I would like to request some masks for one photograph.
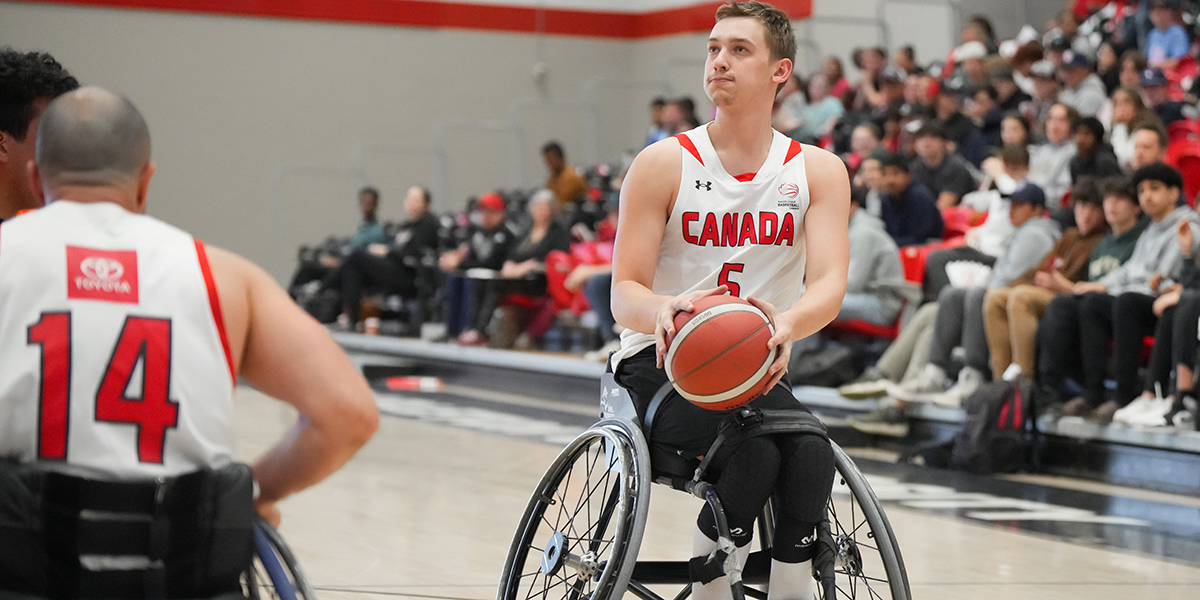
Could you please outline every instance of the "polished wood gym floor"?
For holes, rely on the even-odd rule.
[[[536,419],[518,399],[509,398],[516,412],[440,403],[428,396],[380,394],[384,413],[378,435],[343,469],[323,483],[282,502],[282,531],[323,599],[418,598],[475,600],[493,598],[512,532],[535,483],[561,447],[589,418],[575,406],[562,413],[575,418]],[[1171,522],[1156,524],[1160,534],[1124,548],[1109,542],[1153,528],[1136,517],[1053,506],[1053,492],[1031,498],[1029,489],[1055,490],[1054,481],[1021,482],[1023,499],[976,493],[959,493],[933,482],[911,484],[887,471],[865,469],[883,500],[905,557],[914,598],[922,600],[957,599],[1200,599],[1200,552],[1186,559],[1200,538],[1191,534],[1200,522],[1180,523],[1176,537]],[[641,558],[679,560],[689,554],[692,523],[700,501],[656,485]],[[238,394],[238,439],[240,456],[249,462],[279,438],[295,418],[292,409],[243,387]],[[1152,498],[1158,506],[1179,508],[1172,518],[1195,519],[1196,499],[1159,495]],[[1086,528],[1065,536],[1056,528],[1018,527],[1044,514]],[[1111,505],[1143,501],[1114,488]],[[506,399],[490,398],[497,407]]]

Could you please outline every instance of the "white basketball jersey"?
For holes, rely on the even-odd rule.
[[[203,244],[183,231],[148,216],[132,214],[116,204],[57,201],[44,208],[2,223],[0,236],[0,457],[100,479],[123,480],[176,475],[205,467],[222,467],[233,460],[232,397],[235,381],[218,300]]]
[[[785,310],[796,303],[804,289],[805,257],[804,217],[809,205],[809,191],[800,144],[776,131],[766,161],[757,173],[734,175],[725,171],[710,140],[706,125],[675,136],[681,147],[682,171],[678,194],[661,243],[652,291],[657,294],[672,296],[726,284],[732,294],[743,298],[752,296]],[[654,343],[653,335],[625,330],[620,350],[614,354],[614,364]]]

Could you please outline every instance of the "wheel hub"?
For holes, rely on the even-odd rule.
[[[560,532],[555,532],[549,539],[543,552],[540,571],[547,576],[554,576],[565,564],[575,570],[581,578],[596,580],[603,570],[604,563],[600,562],[595,552],[589,551],[580,556],[572,554],[566,549],[565,536]]]
[[[845,534],[837,535],[836,545],[837,552],[835,561],[838,568],[851,575],[858,576],[862,574],[862,558],[856,542],[851,538]]]
[[[563,534],[559,532],[555,532],[547,543],[543,554],[541,566],[541,572],[548,577],[554,575],[563,565],[565,556],[564,549],[565,540]]]

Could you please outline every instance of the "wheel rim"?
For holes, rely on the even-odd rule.
[[[531,501],[523,531],[508,569],[507,598],[514,600],[552,599],[589,600],[607,597],[626,553],[633,497],[633,478],[624,474],[631,472],[631,459],[628,444],[622,444],[611,430],[592,429],[572,442],[548,472]]]
[[[889,575],[873,529],[867,514],[851,492],[845,478],[840,475],[835,480],[833,492],[827,506],[830,530],[834,541],[835,585],[838,599],[893,599]]]

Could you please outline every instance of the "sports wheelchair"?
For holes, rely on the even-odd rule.
[[[611,373],[602,378],[602,419],[567,445],[544,474],[527,505],[509,549],[496,600],[600,600],[619,599],[628,591],[643,600],[664,600],[647,585],[684,585],[673,600],[686,600],[691,591],[688,562],[636,561],[649,509],[651,481],[696,495],[712,506],[719,530],[718,551],[732,552],[733,546],[721,504],[711,484],[704,480],[705,461],[685,459],[667,447],[647,442],[649,427],[640,423],[629,393],[616,383]],[[831,440],[837,471],[824,522],[818,528],[817,552],[813,560],[818,599],[857,598],[909,600],[911,596],[901,553],[889,523],[868,482],[845,453]],[[751,553],[739,572],[734,561],[724,562],[734,600],[747,596],[763,600],[769,576],[774,520],[773,501],[768,501],[756,524],[759,550]],[[738,420],[769,429],[765,433],[810,432],[814,426],[824,429],[815,418],[795,419],[774,411],[742,410]],[[646,420],[650,424],[659,405],[671,388],[667,383],[650,402]],[[739,434],[723,426],[708,456],[724,441],[733,441]]]

